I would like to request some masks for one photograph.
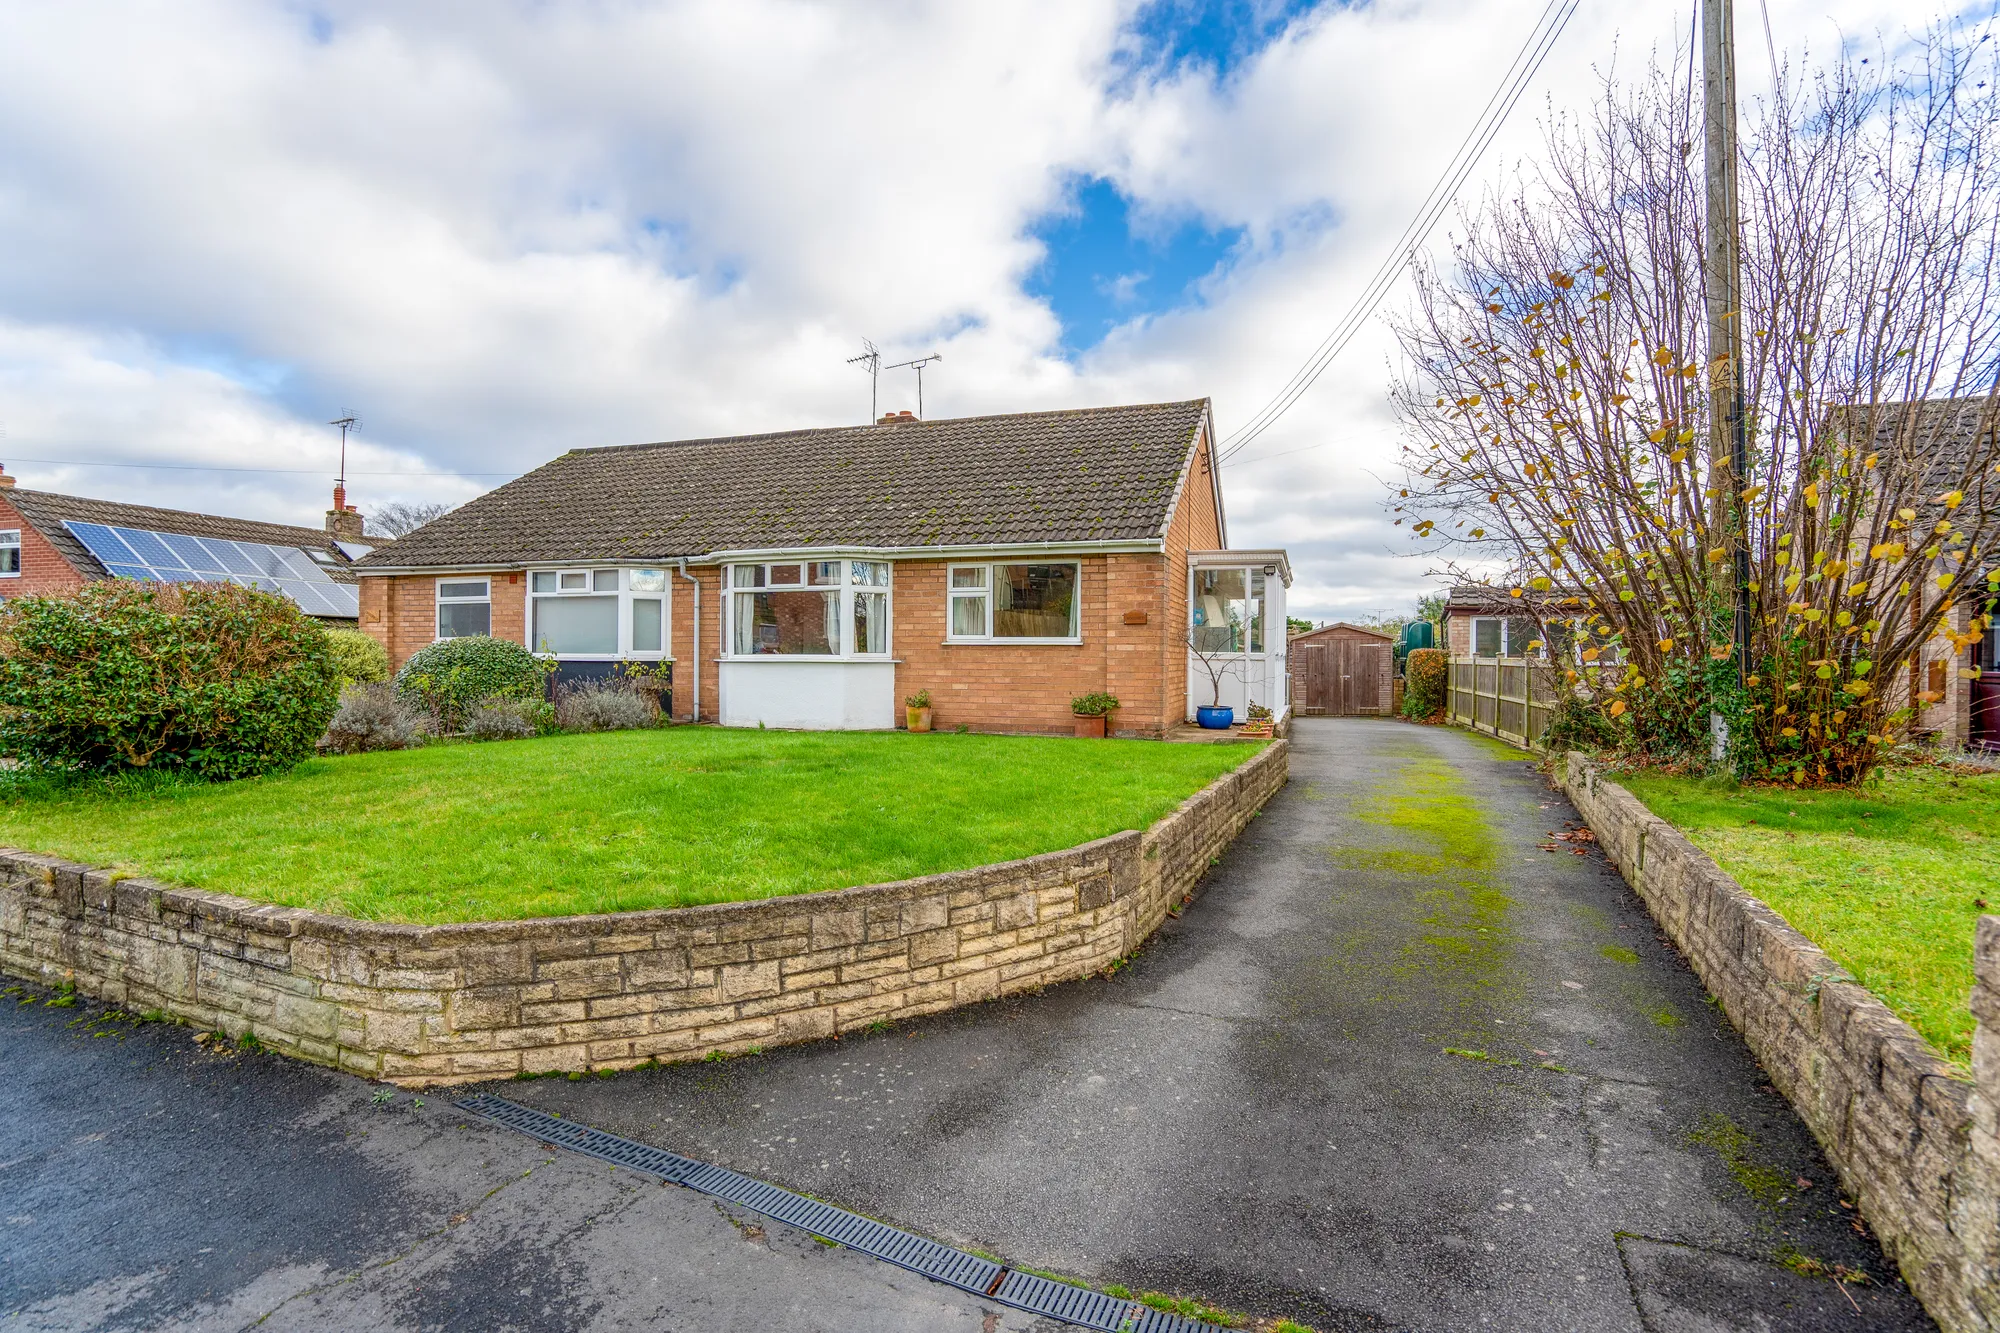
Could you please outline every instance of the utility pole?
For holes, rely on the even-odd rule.
[[[1702,0],[1706,201],[1704,255],[1710,396],[1709,478],[1713,493],[1710,530],[1723,549],[1733,587],[1734,627],[1732,647],[1739,688],[1746,682],[1749,642],[1747,515],[1741,494],[1748,471],[1741,327],[1740,236],[1733,0]],[[1719,764],[1727,760],[1731,746],[1727,719],[1719,710],[1711,713],[1711,759]]]

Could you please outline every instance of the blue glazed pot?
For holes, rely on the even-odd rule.
[[[1198,706],[1196,711],[1199,726],[1206,729],[1227,729],[1233,724],[1233,709],[1226,706]]]

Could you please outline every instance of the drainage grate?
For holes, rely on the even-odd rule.
[[[555,1117],[485,1094],[476,1094],[457,1101],[457,1106],[549,1143],[619,1165],[653,1174],[673,1184],[683,1183],[688,1176],[702,1169],[702,1165],[673,1153]]]
[[[457,1107],[556,1146],[639,1171],[742,1206],[763,1215],[981,1297],[1105,1333],[1219,1333],[1215,1326],[1111,1297],[1089,1289],[1022,1272],[713,1164],[704,1163],[481,1093],[457,1100]]]
[[[1126,1328],[1134,1309],[1132,1301],[1115,1299],[1099,1292],[1019,1271],[1009,1271],[993,1295],[993,1299],[1019,1308],[1096,1330],[1121,1330]]]

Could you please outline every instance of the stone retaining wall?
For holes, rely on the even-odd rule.
[[[1693,966],[1771,1078],[1809,1126],[1888,1253],[1940,1325],[1950,1332],[2000,1329],[2000,1034],[2000,916],[1981,917],[1974,946],[1977,983],[1970,1006],[1981,1023],[1974,1038],[1974,1081],[1960,1078],[1908,1024],[1633,795],[1604,777],[1584,755],[1570,753],[1563,765],[1563,786],[1609,856]]]
[[[825,1037],[879,1020],[897,1020],[1089,975],[1133,950],[1192,889],[1203,872],[1288,777],[1287,743],[1281,741],[1205,788],[1153,827],[1022,860],[884,885],[677,909],[425,927],[361,921],[167,885],[27,853],[0,850],[0,968],[136,1010],[155,1009],[310,1060],[408,1084],[459,1082],[525,1072],[611,1068]]]

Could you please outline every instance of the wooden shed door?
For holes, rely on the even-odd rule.
[[[1378,643],[1350,641],[1341,644],[1343,651],[1341,665],[1342,702],[1341,713],[1346,714],[1379,713],[1385,710],[1381,693],[1384,659],[1389,646]]]
[[[1378,714],[1387,710],[1383,692],[1389,644],[1334,638],[1297,645],[1293,654],[1293,701],[1302,714]]]

